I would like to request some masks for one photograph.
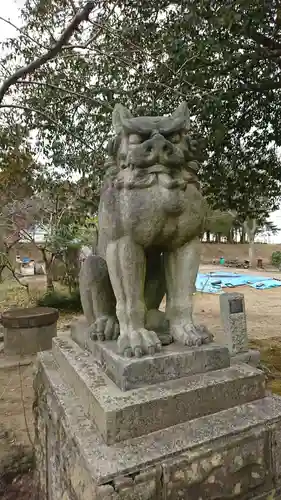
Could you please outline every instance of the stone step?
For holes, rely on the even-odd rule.
[[[105,443],[110,444],[143,435],[203,416],[211,414],[264,397],[265,393],[264,377],[262,372],[243,364],[229,367],[224,369],[191,376],[123,392],[102,372],[101,368],[87,351],[82,350],[69,336],[53,339],[53,354],[63,378],[70,384],[81,401],[89,418],[94,422]]]
[[[117,498],[116,492],[123,482],[130,492],[130,480],[133,487],[142,489],[143,496],[135,490],[122,498],[135,499],[139,498],[148,499],[154,498],[153,494],[145,495],[146,490],[140,476],[147,477],[152,487],[159,474],[159,466],[166,499],[186,498],[182,493],[170,492],[170,487],[181,488],[183,483],[188,499],[215,498],[214,493],[208,496],[203,496],[199,486],[215,485],[217,472],[221,484],[225,484],[225,477],[230,482],[234,481],[233,489],[240,485],[240,495],[229,494],[228,498],[252,498],[251,486],[255,489],[259,481],[272,479],[270,474],[266,476],[266,459],[279,465],[281,458],[280,449],[280,440],[281,398],[272,396],[196,419],[143,436],[109,446],[103,441],[91,420],[85,417],[81,401],[61,375],[51,353],[46,352],[39,355],[39,372],[36,382],[40,395],[44,386],[43,398],[47,397],[49,408],[41,418],[46,419],[40,423],[43,428],[50,428],[49,447],[54,450],[55,457],[60,449],[62,463],[61,468],[65,478],[64,462],[73,473],[69,479],[75,489],[79,485],[77,471],[83,471],[81,475],[81,483],[89,485],[92,480],[95,485],[107,485],[96,498]],[[53,425],[63,430],[51,433],[51,429]],[[247,483],[248,472],[252,484]],[[197,494],[191,487],[197,487]],[[217,498],[227,498],[221,494]],[[260,498],[273,498],[268,495]],[[105,492],[113,494],[107,497]],[[275,474],[280,474],[280,468]]]
[[[201,373],[230,367],[230,355],[227,347],[210,344],[192,348],[174,343],[168,346],[163,347],[161,352],[151,356],[146,356],[139,358],[126,358],[118,354],[116,341],[99,342],[95,342],[88,339],[86,344],[88,350],[92,353],[94,358],[101,364],[105,372],[112,381],[123,391],[129,390],[149,385],[159,384],[159,383]]]

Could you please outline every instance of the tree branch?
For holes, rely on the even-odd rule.
[[[264,93],[274,90],[278,90],[281,89],[281,80],[276,81],[272,80],[264,80],[255,84],[246,84],[236,88],[233,92],[234,94],[238,94],[249,91],[251,92]]]
[[[94,151],[94,147],[93,149],[90,144],[82,140],[81,137],[68,130],[53,118],[46,114],[42,111],[35,108],[30,108],[26,106],[20,105],[4,104],[0,104],[0,108],[10,108],[19,109],[28,112],[32,112],[40,115],[46,119],[48,121],[49,121],[62,129],[66,135],[71,135],[77,140],[89,148],[93,151]]]
[[[254,41],[255,42],[259,45],[270,50],[281,50],[281,43],[263,34],[258,32],[254,29],[253,29],[251,25],[247,25],[246,30],[244,27],[237,23],[233,23],[230,29],[233,34],[242,36],[241,35],[243,34]]]
[[[13,23],[9,20],[1,16],[0,15],[0,20],[1,20],[6,23],[13,27],[13,28],[19,32],[25,37],[27,38],[35,44],[42,48],[46,49],[46,47],[45,46],[41,44],[29,35],[24,32],[23,29],[18,27]]]
[[[45,86],[74,96],[79,97],[99,105],[104,107],[111,111],[113,110],[113,107],[108,103],[104,101],[97,99],[91,97],[86,94],[82,94],[56,85],[44,82],[36,81],[17,80],[16,84],[31,85]]]
[[[55,58],[65,44],[67,44],[74,32],[82,22],[88,20],[89,15],[94,7],[94,1],[88,1],[84,7],[75,15],[73,19],[69,25],[62,34],[57,43],[52,46],[47,52],[26,66],[19,69],[15,73],[5,80],[0,88],[0,103],[2,102],[5,95],[9,88],[17,82],[21,78],[33,72],[47,62]]]

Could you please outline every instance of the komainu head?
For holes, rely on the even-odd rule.
[[[189,134],[190,126],[190,117],[188,107],[184,101],[170,117],[153,117],[149,116],[139,117],[133,117],[129,110],[120,104],[116,105],[113,112],[113,125],[116,136],[109,146],[109,153],[115,165],[120,169],[145,170],[149,172],[166,172],[171,174],[183,168],[190,169],[194,171],[198,170],[198,164],[196,160],[197,146],[197,142],[191,139]]]

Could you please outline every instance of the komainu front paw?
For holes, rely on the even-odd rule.
[[[214,338],[213,334],[211,333],[205,325],[196,325],[196,327],[195,327],[202,340],[202,344],[207,344],[212,342]]]
[[[91,339],[95,341],[97,340],[101,341],[110,340],[117,340],[120,332],[119,328],[119,324],[117,318],[113,316],[102,316],[95,321],[88,329],[88,333]]]
[[[161,343],[156,333],[152,331],[148,330],[144,328],[134,330],[129,328],[125,333],[121,334],[118,339],[118,352],[126,357],[141,357],[144,355],[153,355],[161,350]]]
[[[201,325],[197,326],[192,323],[180,323],[178,324],[170,324],[170,330],[174,340],[184,345],[190,346],[201,346],[199,345],[212,342],[213,336],[208,330],[205,326]]]

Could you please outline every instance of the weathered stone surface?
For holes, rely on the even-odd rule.
[[[196,500],[209,500],[215,498],[249,498],[251,492],[268,491],[272,484],[272,476],[269,472],[270,468],[270,452],[268,444],[268,432],[263,429],[258,432],[241,439],[241,436],[232,439],[230,443],[218,446],[214,444],[211,450],[207,448],[203,454],[201,449],[189,454],[184,454],[163,464],[165,492],[164,498],[168,500],[177,500],[181,498]]]
[[[4,352],[8,355],[18,355],[23,356],[35,354],[37,352],[51,349],[52,345],[52,338],[57,335],[57,320],[59,315],[57,309],[49,308],[39,307],[37,308],[15,308],[4,312],[1,317],[1,322],[3,326],[4,338]]]
[[[35,386],[37,398],[36,410],[36,456],[40,464],[44,464],[40,477],[41,495],[40,500],[50,498],[49,484],[54,473],[55,494],[54,499],[89,500],[146,500],[181,499],[204,500],[234,498],[246,500],[251,499],[257,500],[280,499],[278,480],[280,476],[280,457],[272,447],[273,437],[280,439],[281,401],[280,397],[266,397],[260,400],[181,424],[144,436],[109,446],[100,438],[94,425],[85,415],[79,399],[61,377],[51,352],[39,355],[39,366]],[[56,469],[47,470],[52,454],[58,457]],[[46,460],[46,440],[48,444],[48,460]],[[54,434],[52,427],[59,429]]]
[[[187,376],[193,374],[222,369],[230,366],[230,357],[227,347],[219,346],[212,344],[190,348],[174,343],[166,347],[163,347],[161,352],[151,356],[147,356],[140,358],[125,358],[119,355],[116,342],[112,341],[104,342],[94,342],[87,338],[86,343],[88,348],[98,362],[102,365],[105,372],[116,384],[121,390],[125,391],[146,385],[150,385]]]
[[[248,351],[248,337],[247,332],[245,308],[244,295],[239,293],[224,293],[220,295],[220,305],[221,319],[223,327],[223,331],[218,331],[216,337],[217,342],[228,347],[230,354],[233,355]]]
[[[231,364],[244,363],[246,363],[254,367],[258,367],[258,366],[260,362],[260,353],[258,350],[250,349],[247,351],[238,353],[238,354],[231,356],[230,360]]]
[[[70,329],[70,333],[71,337],[81,348],[85,349],[87,345],[87,341],[89,336],[88,332],[89,326],[85,317],[81,317],[81,318],[73,320],[71,323]]]
[[[41,351],[50,350],[52,347],[52,339],[57,336],[57,324],[55,323],[45,326],[41,326],[30,328],[12,328],[10,327],[4,328],[4,351],[5,355],[18,355],[22,356],[31,355]]]
[[[275,483],[277,486],[281,487],[281,445],[280,447],[281,441],[281,422],[279,422],[279,423],[274,430],[272,434],[272,441],[271,445],[272,445],[273,467],[273,472]]]
[[[133,117],[129,110],[118,103],[113,111],[114,140],[110,142],[108,168],[101,191],[99,211],[99,235],[94,254],[88,256],[81,266],[80,281],[81,302],[93,340],[117,340],[119,353],[127,357],[134,356],[152,355],[161,348],[157,334],[158,323],[148,321],[158,309],[165,294],[167,298],[165,314],[159,330],[165,331],[168,327],[171,338],[183,345],[196,346],[212,341],[212,336],[205,327],[195,325],[192,316],[192,299],[200,258],[200,245],[199,238],[210,211],[200,189],[197,174],[199,167],[199,143],[192,139],[189,131],[191,123],[187,103],[182,103],[170,117]],[[150,329],[148,324],[155,324]]]
[[[90,332],[91,330],[85,317],[80,318],[75,320],[71,323],[71,337],[79,346],[83,348],[87,348],[91,350],[93,342],[90,337]],[[158,338],[163,347],[173,343],[173,338],[169,333],[158,330],[157,333]],[[151,326],[148,327],[146,323],[146,328],[151,329]],[[154,312],[160,313],[160,311],[151,311]],[[157,325],[159,326],[160,321]]]
[[[209,414],[263,397],[265,392],[264,385],[264,376],[261,372],[245,365],[237,365],[221,370],[185,377],[167,382],[123,392],[104,375],[100,367],[94,363],[94,358],[80,348],[68,337],[54,339],[53,344],[54,358],[59,366],[63,376],[73,388],[83,403],[86,412],[92,418],[104,440],[108,443],[112,443],[139,436],[205,415]]]
[[[57,322],[59,315],[58,310],[53,308],[45,307],[33,307],[29,308],[20,308],[10,309],[4,312],[1,317],[1,321],[4,327],[11,329],[18,329],[32,328],[52,325]]]

